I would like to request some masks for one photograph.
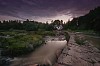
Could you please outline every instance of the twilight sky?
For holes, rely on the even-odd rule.
[[[98,6],[100,6],[100,0],[0,0],[0,20],[5,20],[3,19],[8,20],[10,19],[15,20],[13,19],[25,20],[27,19],[34,20],[42,22],[50,21],[49,22],[52,20],[58,19],[62,20],[66,22],[68,19],[72,19],[74,17],[80,16],[85,14],[89,12],[89,10],[93,9]]]

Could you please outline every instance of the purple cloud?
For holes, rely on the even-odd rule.
[[[4,15],[10,16],[18,18],[25,19],[32,17],[39,17],[39,18],[43,17],[47,17],[49,18],[54,17],[60,14],[69,15],[71,15],[73,17],[82,15],[86,14],[89,10],[93,9],[98,6],[100,6],[100,0],[0,0],[0,15]],[[1,17],[3,16],[0,16]]]

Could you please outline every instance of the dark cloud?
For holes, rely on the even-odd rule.
[[[0,15],[3,15],[11,16],[24,19],[32,17],[53,17],[59,15],[57,14],[71,15],[73,17],[83,15],[85,14],[90,10],[98,6],[100,6],[100,0],[0,0]],[[3,16],[0,16],[1,17]]]

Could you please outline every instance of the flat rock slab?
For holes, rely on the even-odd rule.
[[[74,39],[75,35],[73,34],[69,35],[71,36],[69,43],[69,46],[66,46],[62,52],[62,53],[59,57],[56,64],[54,65],[57,66],[100,66],[100,50],[99,50],[92,45],[88,43],[87,43],[84,45],[80,45],[76,44]]]

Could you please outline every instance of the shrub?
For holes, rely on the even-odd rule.
[[[75,36],[75,42],[80,45],[84,45],[86,40],[87,39],[82,38],[84,37]]]

